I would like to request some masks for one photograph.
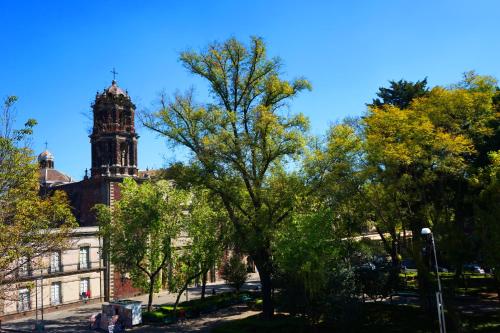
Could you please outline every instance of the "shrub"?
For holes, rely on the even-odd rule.
[[[222,269],[221,276],[226,282],[228,284],[239,292],[240,289],[246,281],[248,276],[246,265],[242,262],[241,257],[237,255],[233,255],[230,259],[223,264]]]

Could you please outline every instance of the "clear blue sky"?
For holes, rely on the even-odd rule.
[[[55,156],[56,168],[78,179],[90,164],[90,147],[87,131],[91,122],[82,114],[88,114],[96,92],[108,86],[112,78],[110,70],[116,66],[119,86],[128,90],[138,109],[153,108],[159,92],[164,91],[170,94],[195,86],[202,100],[206,91],[201,81],[186,73],[178,61],[178,53],[186,48],[201,49],[213,40],[223,40],[233,36],[246,42],[251,34],[265,38],[271,56],[279,56],[285,61],[285,77],[305,76],[313,83],[313,91],[302,95],[291,103],[291,112],[304,112],[310,118],[313,133],[323,134],[332,122],[349,115],[360,115],[379,87],[391,79],[419,80],[427,76],[431,85],[445,85],[458,81],[464,71],[473,69],[480,73],[500,77],[500,2],[494,1],[269,1],[7,1],[0,1],[0,96],[15,94],[20,98],[17,106],[19,122],[31,117],[39,121],[32,146],[37,153],[42,151],[46,140]],[[139,168],[156,168],[181,156],[166,145],[163,140],[140,128]]]

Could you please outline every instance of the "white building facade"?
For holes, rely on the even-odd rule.
[[[104,282],[104,268],[100,253],[102,241],[98,234],[98,227],[80,227],[74,229],[71,235],[70,247],[64,251],[47,254],[36,266],[28,262],[20,267],[16,273],[13,283],[9,285],[7,299],[0,302],[0,317],[8,317],[39,310],[44,309],[57,308],[78,303],[88,302],[97,300],[101,301],[103,296]]]

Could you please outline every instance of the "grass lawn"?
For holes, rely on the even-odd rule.
[[[465,273],[458,282],[458,286],[456,286],[455,292],[460,295],[476,296],[482,292],[495,292],[493,277],[489,274]],[[415,291],[416,292],[418,288],[417,273],[415,272],[411,272],[407,273],[400,273],[399,275],[403,284],[406,289]],[[454,273],[439,273],[444,291],[449,291],[453,283],[455,275]],[[435,277],[435,273],[431,273],[431,277]]]

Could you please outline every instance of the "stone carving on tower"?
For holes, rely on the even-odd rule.
[[[94,103],[92,104],[93,112],[93,129],[90,137],[92,153],[92,158],[91,177],[109,176],[113,177],[134,176],[138,176],[137,161],[137,142],[139,137],[135,131],[134,120],[135,106],[132,102],[127,92],[122,90],[113,79],[111,86],[106,89],[101,93],[97,93]]]

